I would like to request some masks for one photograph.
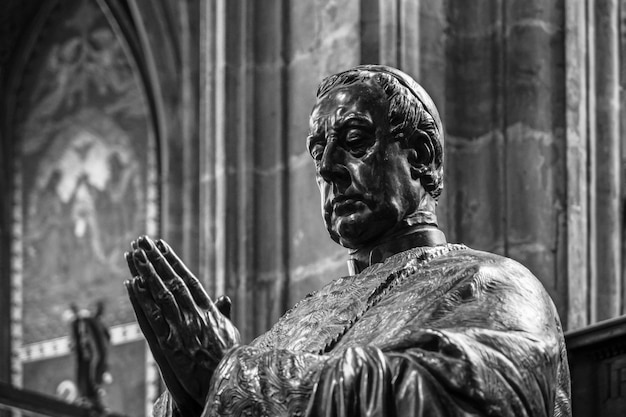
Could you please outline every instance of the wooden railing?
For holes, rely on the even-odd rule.
[[[626,315],[618,318],[604,321],[584,328],[566,333],[565,337],[571,374],[572,386],[572,409],[574,417],[602,416],[607,417],[626,417]]]

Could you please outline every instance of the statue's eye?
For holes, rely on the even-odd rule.
[[[364,132],[358,129],[352,129],[347,132],[346,137],[346,143],[349,145],[358,145],[364,138]]]
[[[318,161],[322,158],[324,150],[324,147],[322,143],[314,143],[316,144],[312,144],[309,150],[310,154],[311,154],[312,158]]]
[[[368,148],[373,144],[374,140],[373,136],[369,134],[361,129],[351,129],[347,131],[345,138],[345,146],[350,153],[356,156],[360,156],[364,155]]]
[[[307,137],[307,143],[306,145],[309,152],[313,159],[317,161],[321,160],[325,147],[326,141],[322,135],[314,135],[312,134]]]

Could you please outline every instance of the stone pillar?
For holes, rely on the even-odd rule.
[[[565,110],[566,124],[565,137],[566,147],[567,219],[567,247],[566,276],[568,289],[567,296],[567,317],[562,318],[571,330],[585,326],[589,320],[589,270],[590,266],[589,251],[590,234],[588,224],[589,213],[588,154],[587,150],[588,144],[587,126],[588,122],[586,43],[587,41],[586,6],[585,2],[566,2],[565,7],[565,73],[566,105]]]
[[[252,128],[250,135],[252,140],[251,147],[254,157],[254,184],[253,188],[254,204],[253,234],[252,239],[255,249],[253,261],[254,285],[249,292],[249,299],[254,306],[251,311],[255,332],[261,332],[271,326],[286,311],[289,281],[288,260],[289,255],[288,240],[289,227],[288,216],[288,197],[287,192],[288,178],[286,173],[288,141],[286,121],[290,110],[287,104],[287,84],[286,53],[289,43],[290,23],[286,1],[274,1],[261,4],[254,3],[255,24],[252,30],[253,70],[254,84],[252,94],[253,111],[251,115]]]
[[[507,255],[519,261],[531,270],[542,282],[554,300],[562,317],[566,317],[566,291],[567,277],[564,265],[567,243],[565,239],[566,223],[565,143],[564,138],[565,117],[564,60],[564,13],[562,1],[533,0],[521,2],[503,2],[505,61],[503,92],[504,98],[506,205],[506,247]]]
[[[446,11],[448,27],[445,42],[445,100],[442,115],[446,129],[445,187],[442,202],[448,239],[453,242],[462,242],[476,248],[502,254],[506,253],[505,163],[504,122],[504,55],[502,2],[495,1],[448,2]],[[428,72],[437,72],[437,67],[430,67]]]
[[[593,159],[591,167],[595,172],[591,186],[593,188],[591,229],[595,239],[595,244],[592,248],[595,266],[591,276],[592,290],[591,322],[612,318],[622,313],[622,269],[621,262],[622,240],[621,188],[621,174],[620,116],[619,99],[620,84],[619,59],[619,9],[617,0],[598,0],[589,2],[588,12],[591,37],[588,47],[590,55],[589,72],[591,101],[594,105],[590,107],[591,116],[590,123],[591,139],[590,155]]]
[[[201,263],[202,277],[212,298],[227,294],[233,301],[233,319],[246,340],[251,335],[253,327],[252,308],[250,296],[253,273],[253,237],[252,233],[254,221],[253,153],[255,144],[253,133],[253,85],[251,59],[251,5],[245,2],[216,1],[202,5],[202,35],[200,45],[204,50],[201,75],[202,94],[201,99],[201,134],[200,171],[201,193],[200,229],[201,251],[206,260]]]
[[[179,128],[180,134],[178,140],[182,149],[180,169],[181,193],[183,197],[179,204],[181,212],[182,225],[182,244],[180,249],[185,255],[194,271],[197,271],[201,256],[199,239],[200,235],[197,223],[199,216],[199,148],[199,52],[199,11],[201,6],[199,1],[184,1],[175,3],[178,21],[174,23],[179,30],[180,53],[180,105],[178,109],[180,124]]]
[[[215,138],[218,128],[223,129],[221,119],[223,115],[222,109],[224,99],[223,88],[223,71],[218,70],[218,64],[223,65],[223,35],[225,23],[223,19],[223,1],[202,2],[200,10],[200,35],[199,48],[200,58],[199,126],[199,216],[198,220],[200,257],[198,274],[209,294],[224,293],[224,274],[217,274],[225,269],[219,265],[223,258],[220,254],[224,247],[224,233],[218,233],[219,228],[218,207],[217,189],[223,176],[217,177],[218,159],[216,152],[217,148]]]
[[[361,47],[361,64],[378,64],[395,66],[415,78],[419,79],[420,49],[420,0],[360,0],[361,20],[360,25]]]
[[[468,1],[447,3],[446,75],[444,120],[447,127],[446,188],[444,202],[447,207],[446,223],[450,240],[463,242],[476,248],[503,254],[519,261],[526,266],[543,282],[558,306],[562,317],[566,312],[567,275],[565,270],[566,248],[565,154],[564,135],[565,120],[564,105],[564,22],[562,1]]]
[[[622,208],[622,149],[620,135],[624,125],[620,123],[620,117],[625,108],[620,102],[620,90],[624,79],[620,71],[621,52],[619,47],[621,30],[618,1],[600,1],[591,0],[584,2],[566,2],[566,97],[567,195],[567,235],[568,247],[567,268],[568,292],[568,328],[573,329],[623,314],[624,294],[622,256],[624,250]]]

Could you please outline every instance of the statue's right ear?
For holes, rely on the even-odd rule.
[[[428,172],[434,157],[434,150],[432,147],[430,138],[427,133],[421,130],[417,130],[412,138],[406,141],[408,161],[411,167],[411,177],[416,180],[424,176]]]

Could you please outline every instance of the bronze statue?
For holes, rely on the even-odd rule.
[[[98,300],[94,314],[86,310],[79,310],[75,304],[71,304],[71,339],[76,361],[76,381],[79,397],[78,403],[86,405],[96,412],[104,415],[106,408],[103,400],[104,394],[104,385],[111,383],[112,377],[109,372],[108,353],[111,343],[108,329],[102,320],[104,309],[104,302]]]
[[[442,188],[443,158],[443,128],[437,110],[427,93],[405,73],[385,66],[365,65],[325,78],[317,92],[317,102],[311,114],[308,147],[315,164],[324,220],[332,239],[350,249],[350,276],[342,277],[302,300],[284,315],[273,328],[248,345],[240,344],[238,332],[228,318],[229,300],[212,301],[167,243],[143,237],[133,244],[133,253],[126,255],[133,278],[126,284],[140,325],[153,352],[169,391],[157,403],[156,415],[213,416],[570,416],[569,372],[560,322],[554,305],[537,279],[526,268],[507,258],[448,243],[436,224],[435,205]]]

